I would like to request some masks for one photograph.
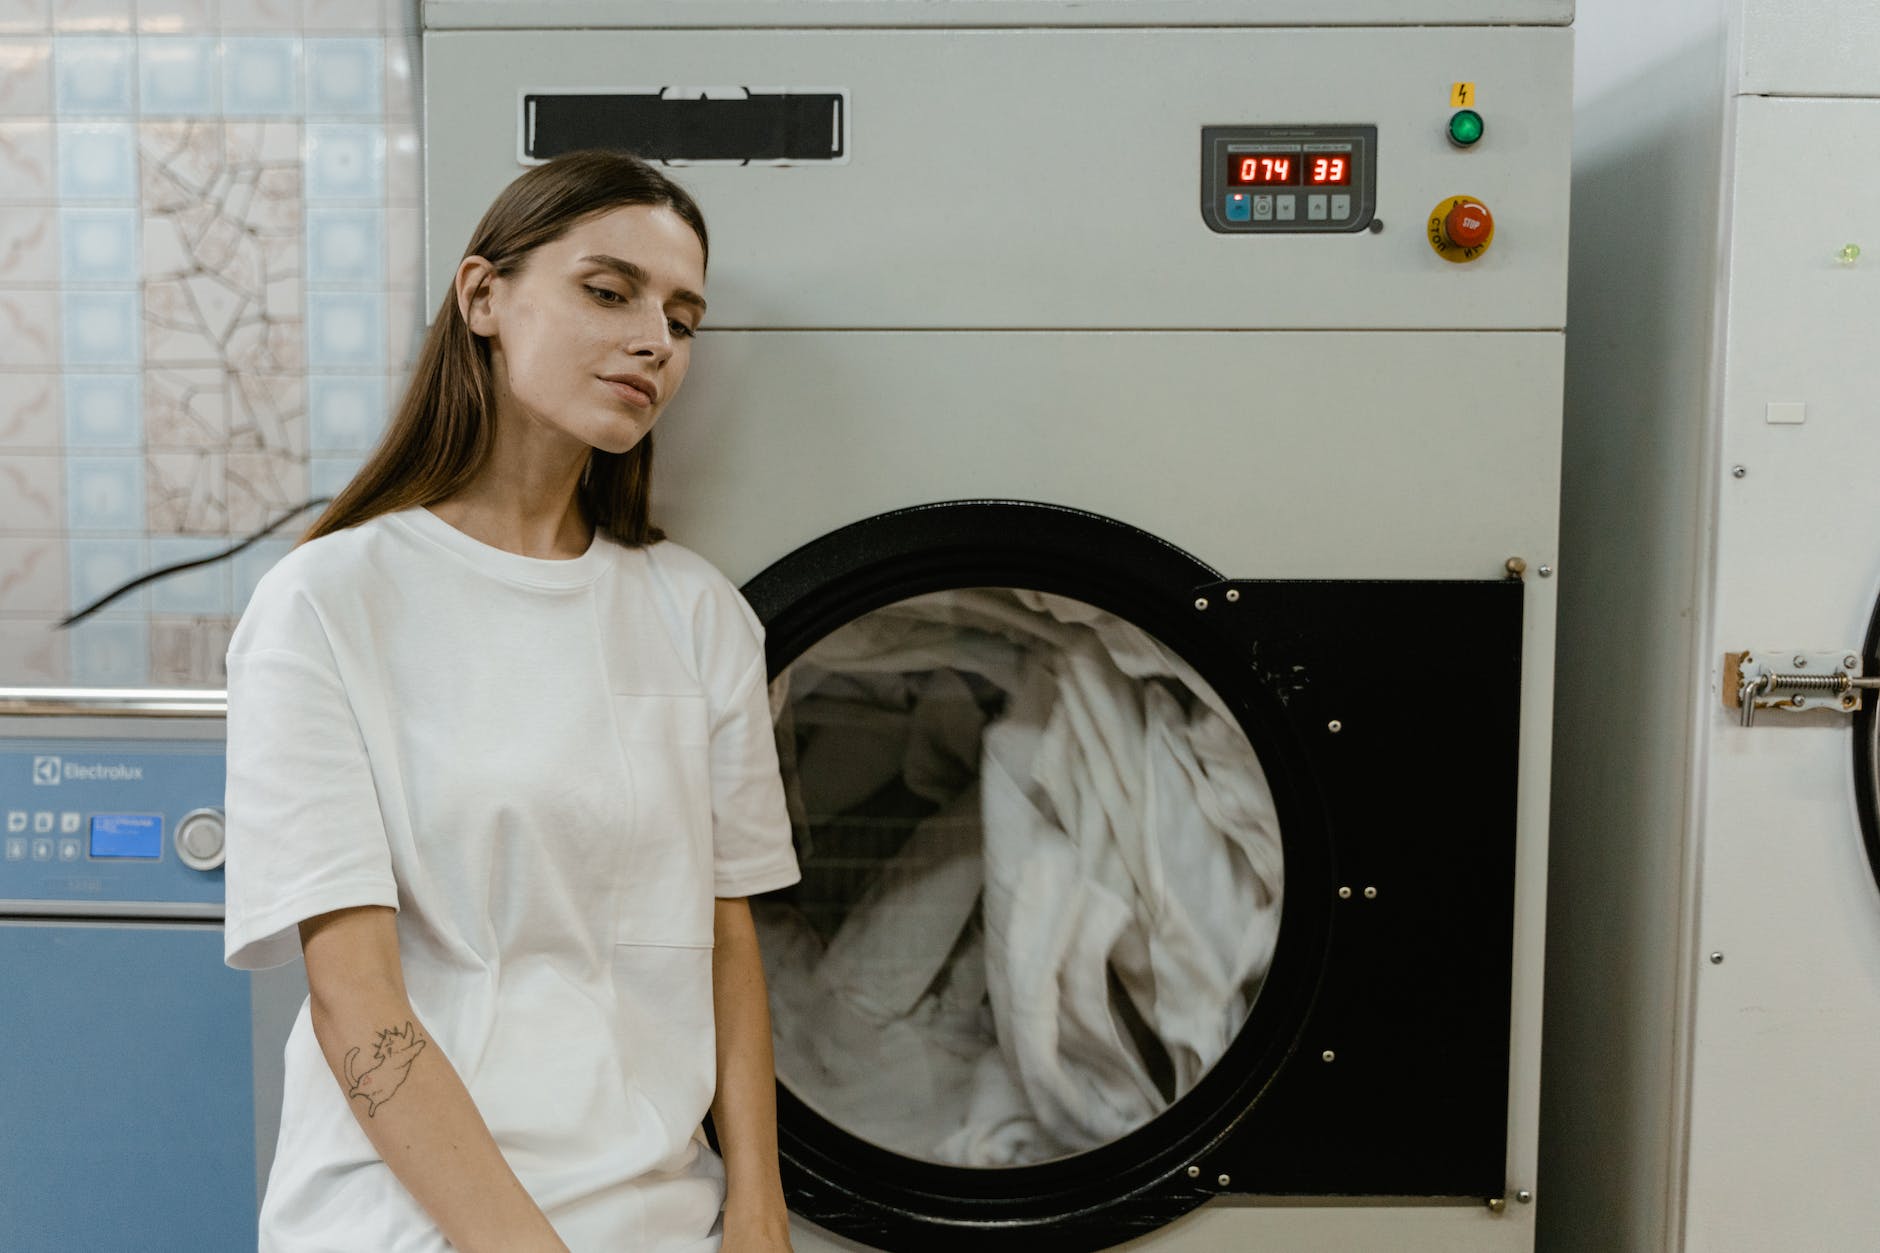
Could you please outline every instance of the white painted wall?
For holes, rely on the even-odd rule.
[[[1700,463],[1718,262],[1718,184],[1726,83],[1725,29],[1729,0],[1582,0],[1578,7],[1555,748],[1538,1221],[1542,1253],[1652,1253],[1672,1247],[1677,1145],[1677,1007],[1691,698],[1690,657],[1697,578]]]

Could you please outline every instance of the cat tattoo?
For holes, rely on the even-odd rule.
[[[360,1097],[367,1101],[369,1117],[375,1115],[378,1108],[391,1098],[407,1077],[411,1066],[427,1042],[417,1036],[412,1023],[408,1020],[402,1032],[394,1027],[380,1032],[373,1054],[376,1064],[362,1072],[355,1072],[355,1062],[362,1049],[355,1047],[346,1054],[344,1070],[350,1084],[349,1097]]]

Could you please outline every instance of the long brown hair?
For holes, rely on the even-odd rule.
[[[366,462],[301,539],[301,543],[384,514],[445,499],[471,481],[486,463],[494,447],[496,396],[488,341],[470,331],[460,311],[454,288],[446,294],[424,340],[407,389],[383,437]],[[486,258],[499,276],[518,272],[533,250],[555,240],[584,218],[628,205],[658,205],[670,208],[693,229],[707,258],[710,247],[702,214],[688,193],[647,163],[625,153],[591,150],[562,155],[519,176],[498,195],[476,228],[463,255]],[[650,432],[623,454],[594,449],[576,495],[588,521],[626,545],[639,546],[664,538],[648,517],[653,446]]]

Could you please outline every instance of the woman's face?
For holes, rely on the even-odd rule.
[[[470,328],[490,341],[500,411],[554,429],[592,448],[618,453],[630,449],[645,435],[678,390],[689,366],[691,343],[704,311],[704,256],[698,237],[682,218],[665,206],[626,206],[580,221],[560,238],[531,252],[517,272],[497,277],[480,258],[467,258],[458,271],[459,302]]]

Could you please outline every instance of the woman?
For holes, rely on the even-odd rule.
[[[426,339],[409,390],[379,449],[302,542],[260,582],[229,646],[227,962],[255,970],[304,954],[311,993],[288,1040],[280,1143],[260,1219],[262,1250],[552,1250],[772,1252],[789,1248],[777,1159],[770,1024],[747,896],[797,881],[772,734],[759,622],[724,576],[648,524],[651,427],[683,383],[704,303],[707,233],[694,201],[650,166],[624,155],[581,152],[526,172],[499,196],[478,227]],[[724,1154],[721,1164],[699,1129],[709,1106]]]

